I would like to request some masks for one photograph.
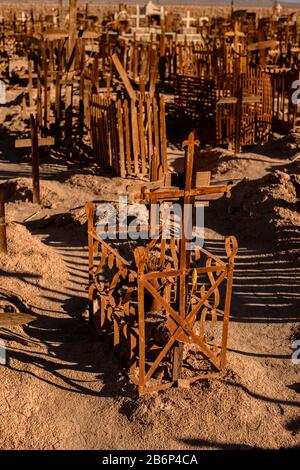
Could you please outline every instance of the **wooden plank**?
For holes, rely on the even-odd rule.
[[[32,140],[30,139],[17,139],[15,142],[15,148],[30,148],[32,145]],[[38,145],[39,147],[44,146],[50,146],[55,144],[55,139],[51,137],[41,138],[40,136],[38,139]]]
[[[222,98],[217,101],[217,105],[228,104],[236,104],[237,102],[237,98],[235,97],[224,97]]]
[[[6,254],[7,254],[7,237],[6,229],[5,208],[5,204],[4,193],[1,189],[0,194],[0,252]]]
[[[167,150],[167,145],[166,126],[165,105],[163,96],[160,96],[160,107],[159,111],[160,117],[160,140],[161,156],[161,160],[163,172],[165,175],[168,171]]]
[[[161,162],[160,146],[159,129],[158,108],[156,98],[154,97],[152,101],[153,116],[154,134],[154,142],[153,163],[153,170],[152,175],[155,180],[159,178],[159,174],[158,173]]]
[[[126,160],[126,166],[127,174],[128,176],[132,174],[131,169],[131,149],[130,134],[130,130],[129,111],[128,100],[124,100],[124,118],[125,136],[125,140]]]
[[[32,63],[31,61],[28,57],[28,84],[29,102],[29,107],[32,108],[34,107],[33,90],[33,80]],[[35,74],[36,76],[37,78],[37,74]]]
[[[144,255],[143,248],[140,248],[140,250],[137,263],[138,263],[138,316],[139,338],[139,392],[141,395],[144,394],[145,384],[145,375],[146,371],[145,366],[146,359],[145,354],[145,310],[144,303],[145,305],[144,292],[143,278],[144,272]]]
[[[32,174],[33,194],[33,203],[40,204],[40,193],[39,170],[39,153],[38,136],[36,122],[32,114],[30,117],[31,134],[31,138],[32,154],[31,153],[32,160]]]
[[[57,144],[60,136],[61,111],[61,86],[60,73],[58,70],[56,74],[55,89],[55,130],[56,142]]]
[[[63,40],[69,37],[69,33],[67,32],[44,32],[42,36],[44,40],[47,40],[53,42],[57,41],[62,39]]]
[[[130,82],[126,72],[121,63],[116,53],[115,52],[112,56],[112,58],[113,62],[120,76],[128,94],[131,99],[131,100],[135,101],[137,98],[136,99],[136,94]]]
[[[0,312],[0,328],[7,327],[24,325],[32,322],[38,319],[36,316],[25,313],[17,312],[9,312],[11,313]]]
[[[139,104],[139,131],[140,145],[141,165],[141,170],[142,174],[146,174],[146,159],[145,138],[144,117],[144,100],[140,97]]]
[[[39,62],[37,67],[38,69],[37,89],[37,124],[40,129],[42,125],[42,93],[41,74],[41,68]]]
[[[76,43],[77,33],[77,0],[69,0],[69,22],[68,43],[68,58],[67,62],[69,62],[73,53],[73,49],[74,49]]]
[[[279,41],[275,40],[265,40],[267,41],[262,41],[254,43],[251,44],[247,46],[247,50],[250,52],[252,52],[258,50],[262,50],[276,47],[280,44]]]
[[[138,121],[137,110],[135,101],[131,100],[130,101],[131,126],[132,142],[133,147],[134,167],[134,171],[137,176],[140,173],[139,168],[139,138],[138,125]]]
[[[73,114],[73,85],[69,83],[66,87],[65,96],[65,141],[68,146],[72,145]]]
[[[210,184],[211,176],[211,172],[209,171],[200,171],[196,173],[196,187],[205,186],[209,186]]]

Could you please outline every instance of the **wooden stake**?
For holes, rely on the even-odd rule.
[[[68,49],[68,60],[67,62],[68,66],[68,70],[70,70],[73,64],[74,60],[74,48],[76,44],[77,32],[77,0],[69,0],[69,28]]]
[[[0,252],[6,254],[7,252],[7,242],[6,229],[5,214],[5,210],[4,195],[3,191],[0,191]]]
[[[38,135],[37,128],[34,116],[31,113],[30,118],[31,131],[32,149],[32,172],[33,194],[33,203],[40,204],[40,193],[39,170],[39,156]]]

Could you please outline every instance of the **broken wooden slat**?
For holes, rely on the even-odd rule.
[[[275,40],[265,40],[267,41],[262,41],[255,43],[253,43],[247,46],[247,50],[250,52],[256,51],[258,50],[262,50],[270,48],[274,48],[278,46],[279,45],[279,41]]]
[[[15,142],[15,148],[28,148],[32,147],[32,139],[17,139]],[[55,144],[55,139],[52,137],[45,137],[47,138],[38,137],[38,145],[39,147],[44,146],[51,146]]]
[[[132,87],[125,70],[124,69],[116,53],[112,54],[112,59],[115,66],[122,80],[128,94],[131,99],[131,100],[135,101],[136,99],[136,94]]]

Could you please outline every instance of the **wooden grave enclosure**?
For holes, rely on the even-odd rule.
[[[225,369],[234,261],[237,251],[237,243],[235,237],[227,237],[225,241],[225,257],[219,258],[200,246],[190,251],[188,247],[184,227],[179,240],[172,231],[169,239],[164,237],[160,228],[155,238],[136,246],[129,257],[128,241],[122,251],[122,243],[106,241],[97,233],[97,203],[87,203],[89,251],[89,296],[90,320],[99,334],[113,338],[113,348],[125,366],[132,382],[137,385],[140,395],[168,388],[175,384],[185,387],[201,378],[218,377]],[[195,186],[194,148],[199,144],[192,133],[184,144],[186,148],[185,169],[185,182],[183,187],[164,187],[151,185],[135,197],[151,207],[154,201],[179,201],[185,211],[189,204],[193,205],[198,196],[207,198],[214,193],[230,195],[230,186]]]
[[[219,75],[216,80],[177,76],[175,88],[175,106],[176,114],[180,120],[191,121],[196,128],[202,129],[205,143],[212,145],[225,145],[239,152],[244,145],[251,145],[266,140],[271,130],[273,106],[271,81],[269,75],[265,74],[254,68],[249,68],[246,73],[236,75],[230,74]]]
[[[145,177],[153,181],[158,180],[168,170],[167,157],[166,124],[164,100],[162,96],[158,98],[140,93],[136,100],[99,94],[92,94],[90,103],[91,133],[91,143],[95,158],[103,168],[112,169],[117,176],[124,177],[136,177],[141,178]]]
[[[243,146],[250,145],[266,141],[271,131],[272,121],[272,91],[270,77],[256,69],[249,68],[247,72],[240,74],[236,77],[231,76],[227,77],[220,77],[218,89],[218,97],[216,114],[217,132],[217,145],[222,145],[226,144],[237,152],[239,152]]]

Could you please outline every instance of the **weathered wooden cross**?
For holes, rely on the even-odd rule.
[[[187,16],[181,19],[185,22],[185,26],[188,30],[190,28],[192,24],[195,20],[196,19],[190,16],[190,12],[188,9],[187,14]]]
[[[185,163],[185,176],[184,187],[179,187],[167,189],[161,189],[147,190],[147,186],[143,188],[141,194],[136,198],[143,202],[152,204],[165,201],[170,201],[179,200],[182,208],[182,215],[181,234],[179,250],[179,268],[180,274],[177,287],[179,293],[178,300],[178,309],[179,315],[183,321],[187,313],[187,276],[191,261],[191,251],[186,248],[189,241],[186,236],[187,231],[185,227],[191,227],[189,217],[193,217],[193,211],[190,210],[191,204],[194,208],[196,198],[216,194],[225,194],[230,198],[232,184],[219,186],[203,185],[197,185],[197,175],[195,161],[195,147],[199,147],[200,141],[195,139],[195,132],[190,132],[188,140],[184,141],[183,146],[186,150]],[[183,342],[178,342],[174,350],[173,363],[173,381],[179,380],[181,375],[183,352]],[[201,172],[198,172],[199,176]],[[192,226],[194,225],[192,220]]]
[[[30,119],[31,131],[31,138],[27,139],[17,139],[15,142],[15,148],[31,148],[32,150],[31,154],[32,158],[32,171],[33,193],[33,203],[40,204],[40,193],[39,170],[39,148],[42,146],[49,146],[55,144],[55,139],[51,137],[43,138],[38,136],[38,131],[35,118],[31,113]]]

